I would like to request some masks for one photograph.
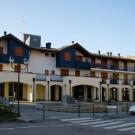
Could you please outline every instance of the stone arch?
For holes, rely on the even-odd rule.
[[[62,86],[60,85],[51,85],[50,88],[50,95],[51,101],[61,101],[62,99]]]

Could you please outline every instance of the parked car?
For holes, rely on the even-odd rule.
[[[131,115],[135,115],[135,103],[133,106],[132,104],[129,108],[129,112]]]

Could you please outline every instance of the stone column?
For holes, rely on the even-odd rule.
[[[118,101],[122,101],[122,91],[121,87],[119,87],[118,92]]]
[[[131,86],[131,88],[129,90],[129,101],[133,101],[133,86]]]

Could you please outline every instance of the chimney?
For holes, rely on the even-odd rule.
[[[46,44],[46,48],[49,49],[51,48],[51,42],[47,42]]]
[[[120,53],[118,53],[119,59],[120,57]]]
[[[4,36],[8,34],[6,33],[8,32],[4,31]]]
[[[112,52],[110,52],[110,56],[112,56]]]
[[[109,52],[107,52],[108,57],[109,56]]]
[[[98,51],[99,56],[101,52],[102,51]]]
[[[70,42],[73,44],[74,44],[74,41]]]

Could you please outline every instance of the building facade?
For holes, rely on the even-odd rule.
[[[18,81],[18,72],[20,73],[19,88],[19,100],[36,101],[61,101],[63,95],[69,95],[80,101],[90,101],[88,102],[96,101],[100,102],[111,101],[135,101],[135,60],[133,59],[125,58],[119,55],[114,57],[111,52],[104,55],[99,52],[97,54],[91,53],[84,48],[78,43],[73,43],[73,42],[69,45],[57,49],[51,47],[51,43],[47,43],[46,47],[42,47],[36,42],[33,46],[34,42],[30,42],[32,46],[27,42],[31,39],[34,41],[38,41],[33,38],[29,38],[29,35],[25,36],[25,40],[23,42],[11,34],[6,34],[0,38],[0,96],[3,96],[15,99],[17,97]],[[29,59],[29,65],[24,68],[23,59]],[[12,65],[8,62],[10,57],[13,57],[15,61]],[[38,37],[39,43],[40,41],[40,37]]]

